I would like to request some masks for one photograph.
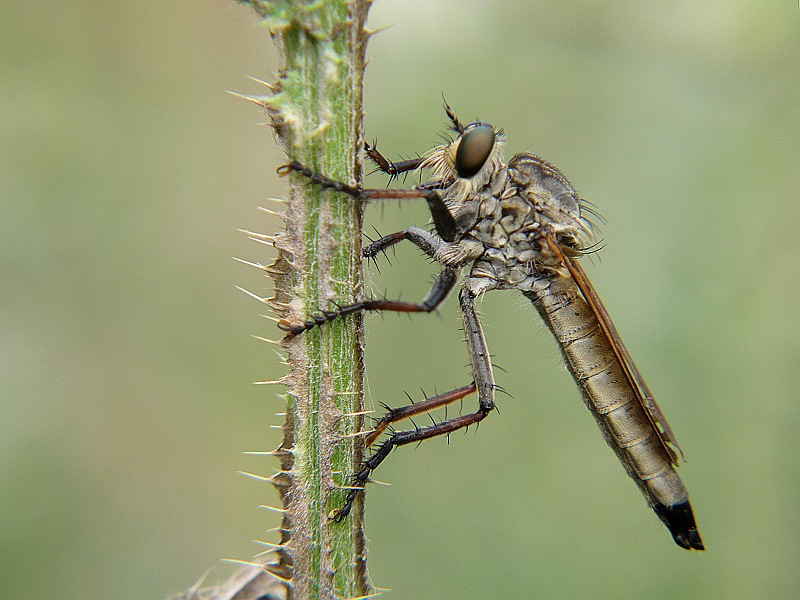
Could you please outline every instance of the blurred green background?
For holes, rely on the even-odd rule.
[[[376,586],[393,589],[390,598],[787,598],[800,596],[800,309],[800,16],[796,1],[686,1],[442,2],[382,0],[371,9],[371,27],[394,25],[371,40],[366,84],[367,134],[389,158],[426,151],[445,127],[441,92],[465,122],[477,116],[507,130],[506,157],[529,149],[557,164],[608,221],[600,233],[606,247],[586,268],[679,438],[690,461],[682,469],[708,550],[704,555],[678,550],[603,442],[536,313],[518,294],[493,292],[480,306],[501,385],[512,395],[499,397],[499,411],[473,432],[399,451],[375,475],[393,487],[373,486],[368,495],[369,569]],[[234,231],[238,227],[271,233],[280,225],[254,207],[286,192],[274,171],[282,159],[260,112],[223,92],[263,93],[246,75],[271,80],[278,64],[273,44],[250,10],[223,0],[210,2],[66,3],[0,3],[0,528],[0,598],[162,598],[186,588],[221,557],[246,559],[260,550],[250,539],[273,539],[278,517],[257,507],[278,502],[272,488],[236,475],[238,469],[270,475],[277,462],[239,454],[278,446],[278,389],[250,384],[285,372],[272,348],[247,336],[278,336],[258,305],[233,289],[235,284],[266,295],[269,282],[230,256],[265,262],[273,255]],[[453,299],[435,316],[367,317],[368,404],[393,403],[463,385],[470,379]],[[368,274],[372,290],[409,299],[423,296],[434,270],[415,248],[401,247],[394,262]],[[368,209],[368,223],[384,233],[428,220],[423,206],[389,204]]]

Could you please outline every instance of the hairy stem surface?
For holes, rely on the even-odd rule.
[[[282,343],[291,372],[281,380],[287,387],[284,439],[278,451],[282,471],[273,479],[285,501],[279,572],[290,579],[294,598],[350,598],[369,594],[362,503],[355,507],[351,518],[337,524],[327,517],[344,502],[349,478],[362,459],[363,440],[355,434],[363,429],[363,386],[362,321],[356,314]],[[259,13],[281,51],[283,63],[273,95],[258,100],[270,113],[277,138],[287,157],[339,181],[360,184],[363,173],[362,87],[367,33],[364,28],[370,1],[323,0],[314,2],[270,2],[246,0]],[[284,231],[275,238],[279,256],[268,272],[274,277],[276,294],[272,304],[281,317],[295,323],[335,303],[353,303],[361,297],[361,206],[350,197],[323,191],[292,175]]]

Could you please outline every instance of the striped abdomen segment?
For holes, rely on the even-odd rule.
[[[525,292],[532,301],[558,342],[569,370],[581,390],[585,402],[599,424],[608,444],[612,447],[629,474],[641,489],[651,506],[670,530],[676,542],[684,548],[703,549],[688,500],[688,494],[674,467],[673,458],[661,438],[640,396],[641,392],[632,384],[609,339],[591,309],[569,277],[538,280],[533,292]]]

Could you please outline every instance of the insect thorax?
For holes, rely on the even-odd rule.
[[[506,165],[498,161],[479,190],[465,190],[463,180],[457,180],[444,192],[445,199],[456,220],[465,242],[479,242],[483,248],[483,254],[474,262],[469,278],[480,278],[470,286],[480,290],[512,288],[529,291],[536,280],[552,276],[563,268],[550,251],[544,237],[555,236],[564,246],[578,248],[587,231],[581,219],[579,197],[567,180],[554,166],[531,154],[518,154]]]

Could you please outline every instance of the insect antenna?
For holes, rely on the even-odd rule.
[[[445,111],[448,117],[451,121],[453,130],[460,134],[464,134],[464,128],[461,124],[449,105],[446,100],[442,92],[442,97],[444,104]]]

